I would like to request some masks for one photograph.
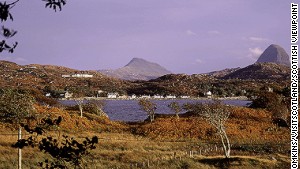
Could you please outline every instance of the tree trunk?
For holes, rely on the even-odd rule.
[[[22,167],[22,151],[19,147],[18,149],[18,169],[21,169]],[[21,140],[22,138],[21,133],[22,135],[22,129],[23,128],[19,127],[18,134],[18,140]]]
[[[227,150],[226,155],[227,153],[226,157],[229,158],[230,158],[230,156],[231,146],[227,135],[225,131],[224,133],[224,136],[226,140],[227,144]]]
[[[81,103],[79,106],[80,114],[81,119],[83,116],[83,109]]]
[[[154,113],[152,114],[150,114],[150,122],[153,122],[154,120]]]
[[[222,129],[219,134],[220,135],[223,147],[225,156],[226,158],[230,158],[230,143],[227,135],[225,131]],[[224,139],[225,137],[225,141]]]

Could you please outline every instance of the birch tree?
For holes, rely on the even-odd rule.
[[[150,101],[151,100],[144,99],[140,99],[139,102],[139,104],[143,110],[147,113],[150,118],[150,122],[153,122],[154,121],[154,117],[156,108],[156,104]]]
[[[89,101],[89,103],[95,106],[96,110],[96,114],[100,116],[107,117],[108,119],[108,115],[103,111],[104,103],[104,102],[100,100],[93,99]]]
[[[226,158],[230,158],[230,154],[231,146],[228,136],[227,136],[225,124],[228,118],[229,118],[230,112],[229,107],[223,104],[219,101],[215,101],[213,102],[208,104],[204,104],[200,113],[201,116],[205,117],[205,118],[211,125],[217,129],[217,134],[220,136],[224,152]]]
[[[179,112],[182,110],[179,104],[177,103],[179,102],[173,102],[169,104],[168,107],[172,109],[171,110],[175,112],[177,120],[178,118],[179,120]]]

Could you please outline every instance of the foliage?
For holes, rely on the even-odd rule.
[[[225,124],[230,115],[230,111],[228,107],[229,106],[223,105],[219,100],[215,100],[211,103],[204,104],[200,103],[199,103],[192,105],[186,105],[185,108],[192,112],[197,113],[202,117],[204,117],[210,125],[211,125],[217,130],[217,134],[220,136],[224,151],[225,157],[228,158],[230,157],[230,144],[226,131]]]
[[[283,91],[278,91],[281,93],[269,92],[263,91],[259,92],[256,98],[255,98],[250,106],[250,107],[255,108],[262,108],[267,110],[271,112],[272,114],[272,118],[277,120],[279,119],[285,121],[287,120],[288,113],[290,102],[290,97],[285,96],[287,92],[286,93],[286,89],[281,90]]]
[[[222,105],[220,101],[215,100],[213,103],[203,105],[203,110],[204,111],[200,112],[200,115],[204,116],[209,123],[218,130],[217,131],[217,132],[221,138],[221,141],[223,145],[223,149],[225,154],[225,157],[228,158],[230,157],[230,148],[231,146],[226,132],[225,123],[229,117],[230,113],[230,112],[227,106],[223,105]]]
[[[7,3],[5,0],[4,2],[0,2],[0,19],[2,23],[8,20],[8,19],[12,21],[13,21],[13,16],[10,11],[20,0],[17,0],[11,3]],[[46,2],[45,7],[53,9],[56,13],[57,9],[62,10],[62,5],[63,7],[66,3],[66,0],[41,0]],[[0,53],[4,51],[8,51],[9,53],[13,53],[18,44],[18,42],[13,43],[12,45],[8,44],[6,40],[1,40],[0,43]],[[17,32],[17,31],[2,26],[2,29],[0,34],[6,39],[12,38]]]
[[[83,104],[82,105],[82,110],[88,113],[93,114],[100,116],[103,116],[108,117],[108,116],[103,110],[104,102],[100,100],[88,100],[87,103]],[[75,111],[79,109],[79,105],[77,104],[78,105],[70,106],[66,107],[67,110],[70,110]]]
[[[179,118],[179,111],[180,113],[182,109],[181,108],[178,102],[173,102],[169,104],[168,107],[170,107],[175,113],[177,118]]]
[[[91,113],[94,114],[101,116],[104,116],[108,118],[108,115],[103,111],[104,103],[104,102],[100,100],[95,100],[93,99],[88,101],[90,102],[88,103],[86,109],[84,106],[84,110],[85,109]]]
[[[150,121],[152,122],[154,121],[154,117],[156,108],[156,104],[150,101],[151,100],[144,99],[140,99],[139,102],[139,104],[144,111],[147,112],[148,116],[150,117]]]
[[[22,122],[24,120],[32,118],[35,111],[34,106],[33,108],[34,100],[34,99],[28,92],[19,90],[9,89],[3,89],[1,90],[0,91],[0,114],[1,120],[12,123],[18,124]]]
[[[46,2],[45,6],[47,9],[47,7],[51,8],[56,12],[58,8],[61,12],[62,8],[62,6],[66,5],[66,0],[42,0]]]
[[[43,162],[40,162],[40,167],[45,168],[68,168],[69,164],[75,168],[78,166],[82,169],[83,157],[91,153],[88,151],[95,149],[98,142],[98,137],[95,136],[91,138],[86,137],[84,141],[80,142],[73,138],[69,138],[68,136],[64,135],[62,140],[49,136],[44,136],[45,130],[54,127],[58,127],[62,120],[62,117],[57,117],[59,118],[53,120],[49,118],[42,119],[40,124],[37,125],[33,128],[31,128],[27,125],[21,125],[27,132],[31,134],[28,138],[17,140],[19,141],[12,146],[18,148],[22,148],[30,146],[31,147],[38,147],[40,151],[50,155],[54,159],[52,160],[47,159]]]

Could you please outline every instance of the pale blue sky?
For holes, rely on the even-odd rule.
[[[235,67],[244,67],[255,62],[260,53],[271,44],[277,44],[282,46],[289,54],[290,48],[290,3],[295,1],[287,0],[184,0],[69,0],[61,12],[55,12],[50,9],[45,9],[42,0],[21,0],[13,9],[14,23],[4,23],[17,29],[18,33],[14,40],[18,41],[19,45],[14,54],[1,53],[0,59],[10,60],[22,64],[28,64],[32,63],[60,65],[83,70],[105,69],[122,67],[134,57],[139,57],[160,64],[175,73],[201,73]]]

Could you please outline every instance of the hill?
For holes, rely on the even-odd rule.
[[[263,63],[268,62],[275,63],[283,65],[290,66],[290,61],[289,56],[285,50],[280,46],[278,45],[272,44],[263,52],[259,58],[258,57],[257,63]]]
[[[106,75],[117,78],[127,80],[148,80],[157,78],[166,74],[170,74],[171,72],[166,69],[158,64],[156,63],[150,62],[140,58],[133,58],[128,64],[121,68],[114,70],[100,70],[98,71]]]
[[[110,92],[115,91],[122,91],[128,84],[127,82],[117,79],[106,76],[96,71],[82,71],[65,67],[60,66],[31,64],[32,65],[19,65],[15,63],[6,61],[0,61],[0,88],[10,87],[11,88],[23,88],[36,90],[44,92],[49,92],[49,90],[57,92],[62,91],[74,89],[79,89],[85,92],[89,97],[99,90]],[[78,74],[88,74],[94,76],[90,78],[76,77],[62,77],[62,75],[75,75]]]
[[[206,74],[212,76],[216,78],[221,78],[240,69],[240,67],[236,68],[228,68],[223,70],[210,72]]]
[[[250,79],[271,80],[289,80],[290,78],[290,68],[287,66],[274,63],[256,63],[246,67],[233,72],[223,77],[223,79]]]

